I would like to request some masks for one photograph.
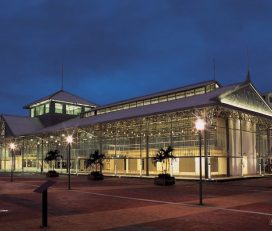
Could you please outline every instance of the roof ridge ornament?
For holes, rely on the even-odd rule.
[[[245,82],[248,83],[252,82],[251,81],[250,71],[250,67],[249,52],[248,47],[246,48],[247,60],[247,71],[246,78]]]
[[[249,68],[246,75],[246,79],[245,82],[250,83],[251,81],[251,77]]]

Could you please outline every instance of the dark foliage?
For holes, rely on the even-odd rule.
[[[100,150],[95,150],[94,153],[90,154],[89,158],[87,159],[85,163],[86,167],[86,168],[91,167],[95,167],[96,171],[97,173],[98,171],[98,167],[100,167],[99,170],[100,173],[102,173],[103,161],[105,157],[106,156],[98,151]]]
[[[59,154],[59,150],[51,150],[46,154],[45,161],[45,162],[50,163],[53,161],[55,161],[59,159],[63,159],[63,156]],[[54,170],[54,166],[53,164],[53,168]]]
[[[59,173],[54,170],[51,170],[47,172],[46,175],[48,177],[58,177],[59,175]]]
[[[162,162],[162,173],[163,171],[165,175],[166,174],[168,167],[169,163],[169,159],[175,159],[175,156],[173,154],[174,149],[170,146],[169,145],[166,149],[160,148],[162,149],[159,149],[157,153],[152,159],[153,164],[155,165],[159,162]],[[163,166],[164,162],[166,164],[166,168],[164,171]]]

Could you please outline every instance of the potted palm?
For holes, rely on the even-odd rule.
[[[62,155],[59,154],[59,150],[50,150],[46,155],[45,160],[48,164],[51,163],[53,169],[48,171],[46,174],[47,177],[58,177],[59,175],[59,173],[54,170],[56,161],[63,158]]]
[[[161,185],[171,185],[175,184],[175,178],[171,176],[170,175],[167,171],[170,165],[170,159],[175,159],[175,155],[174,157],[173,152],[174,149],[170,146],[169,145],[166,149],[160,148],[162,149],[159,149],[155,156],[154,156],[152,161],[155,166],[156,166],[159,161],[161,164],[162,169],[162,173],[157,176],[159,177],[155,177],[154,182],[154,184]]]
[[[103,163],[103,161],[105,157],[106,156],[98,151],[100,150],[95,150],[94,153],[90,154],[89,158],[86,161],[86,168],[88,168],[90,167],[93,171],[88,175],[88,179],[93,180],[103,180],[104,178],[102,171]],[[96,170],[93,170],[94,169]]]

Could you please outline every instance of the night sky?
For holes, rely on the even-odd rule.
[[[260,92],[272,91],[272,1],[252,0],[212,0],[187,1],[179,0],[72,0],[0,0],[0,70],[1,74],[0,103],[0,114],[18,114],[23,115],[28,113],[21,106],[61,89],[61,65],[64,64],[64,89],[99,104],[103,104],[207,80],[213,78],[213,59],[215,59],[215,78],[224,85],[244,81],[249,60],[252,81]]]

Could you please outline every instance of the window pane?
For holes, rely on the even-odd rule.
[[[188,97],[194,95],[194,90],[189,90],[191,91],[186,91],[186,97]]]
[[[128,109],[129,108],[129,104],[125,104],[124,106],[123,104],[123,109]]]
[[[49,113],[49,108],[50,106],[48,102],[46,105],[45,103],[45,113]]]
[[[159,103],[158,102],[158,98],[152,98],[151,100],[151,104]]]
[[[159,98],[159,102],[163,102],[167,101],[167,96],[160,96]]]
[[[205,92],[205,88],[203,87],[201,88],[199,88],[195,89],[195,93],[196,95],[200,94],[204,94]]]
[[[84,107],[84,111],[86,112],[91,110],[91,108],[89,107]]]
[[[81,107],[79,106],[70,105],[66,105],[66,114],[75,115],[77,115],[81,113]],[[103,113],[102,111],[101,113]]]
[[[55,113],[63,113],[63,105],[59,103],[55,103]]]
[[[35,108],[31,108],[31,117],[34,117],[35,115]]]
[[[144,101],[144,105],[149,105],[150,103],[150,99]]]
[[[175,94],[170,94],[172,95],[168,95],[168,101],[175,100]]]
[[[211,86],[209,85],[207,86],[206,87],[206,92],[210,92],[211,90]]]
[[[119,107],[118,105],[116,110],[123,110],[123,105],[119,105]]]
[[[143,101],[137,101],[137,108],[139,106],[143,106]]]
[[[111,111],[116,111],[117,109],[117,107],[115,106],[113,107],[111,107]]]
[[[176,95],[176,99],[184,98],[185,97],[185,93],[183,92],[178,93]]]
[[[36,115],[43,115],[44,113],[44,105],[39,105],[41,106],[37,106],[36,109]]]
[[[134,103],[130,103],[130,108],[132,108],[136,107],[136,102],[132,102]]]
[[[211,84],[211,91],[215,89],[216,88],[215,84]]]

